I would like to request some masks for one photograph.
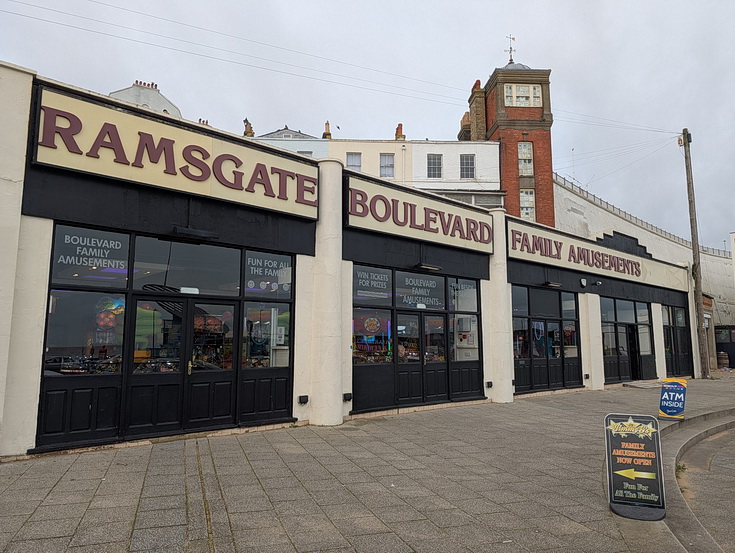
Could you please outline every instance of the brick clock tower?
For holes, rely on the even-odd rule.
[[[505,67],[495,69],[484,88],[476,81],[469,99],[469,111],[463,119],[459,140],[492,140],[500,143],[500,187],[505,193],[505,208],[509,214],[550,226],[555,226],[553,175],[551,147],[551,128],[553,120],[550,103],[549,80],[551,70],[536,70],[522,64],[514,63],[511,55],[510,61]]]

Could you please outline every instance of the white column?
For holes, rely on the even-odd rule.
[[[9,355],[13,334],[14,319],[11,315],[17,301],[15,283],[21,227],[21,209],[33,77],[35,73],[26,69],[0,62],[0,116],[0,201],[0,258],[2,262],[0,273],[0,329],[0,442],[9,430],[4,423],[8,396],[13,394],[13,385]],[[36,420],[36,415],[30,412],[38,400],[37,394],[30,404],[25,406],[27,417]],[[40,359],[40,350],[32,352]],[[47,269],[47,261],[41,263]]]
[[[17,273],[14,286],[15,298],[12,314],[7,317],[12,319],[12,329],[9,346],[3,420],[0,435],[0,455],[13,455],[22,454],[35,445],[42,365],[44,356],[43,346],[49,275],[48,261],[51,254],[53,220],[22,216],[17,256]]]
[[[480,281],[482,304],[481,310],[483,325],[483,365],[484,373],[483,386],[488,382],[492,382],[492,388],[485,390],[493,402],[507,403],[513,401],[514,361],[513,356],[512,313],[512,302],[511,285],[508,280],[505,222],[505,210],[492,210],[494,239],[494,252],[490,259],[490,281]]]
[[[605,381],[601,315],[600,308],[600,296],[596,294],[584,293],[586,294],[578,294],[579,306],[579,325],[578,336],[580,341],[583,378],[584,385],[594,390],[603,390]],[[589,374],[589,378],[584,377]]]
[[[663,325],[663,320],[662,305],[657,303],[650,303],[651,312],[652,336],[653,346],[656,364],[656,375],[659,380],[667,378],[666,360],[665,351],[665,341]]]
[[[311,323],[311,375],[309,420],[312,425],[337,425],[343,422],[342,408],[343,374],[348,368],[349,350],[344,350],[343,334],[350,329],[344,327],[342,241],[342,162],[335,160],[321,160],[319,164],[319,219],[316,229],[316,251],[311,282],[313,289],[313,299]],[[295,332],[306,330],[298,327]]]

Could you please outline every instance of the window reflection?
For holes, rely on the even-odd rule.
[[[182,243],[146,237],[137,237],[136,242],[134,273],[134,289],[159,292],[178,292],[232,296],[239,296],[240,268],[241,252],[236,249],[209,245]]]
[[[425,317],[424,334],[424,345],[425,349],[424,353],[424,363],[441,362],[446,362],[445,347],[445,330],[444,317],[440,316],[427,316]]]
[[[135,373],[140,374],[180,372],[180,364],[183,303],[171,301],[156,302],[143,300],[136,303],[133,367]]]
[[[231,370],[233,367],[233,319],[234,305],[218,305],[196,304],[193,323],[192,371]]]
[[[391,321],[391,312],[387,310],[354,308],[353,313],[353,363],[358,364],[366,364],[389,363],[393,362],[393,351]]]
[[[289,304],[273,303],[246,302],[245,307],[243,338],[243,368],[252,368],[286,367],[289,363],[290,353],[290,308]]]
[[[59,375],[119,374],[122,366],[123,336],[125,308],[124,296],[90,292],[81,292],[58,290],[52,290],[49,299],[49,310],[44,365],[45,375]]]
[[[399,314],[397,318],[396,336],[397,342],[397,354],[399,363],[415,363],[420,362],[421,358],[419,330],[419,319],[418,315],[405,315]]]

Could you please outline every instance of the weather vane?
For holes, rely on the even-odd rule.
[[[514,63],[513,60],[513,52],[516,51],[512,46],[512,42],[516,40],[516,37],[513,36],[509,34],[506,38],[509,39],[509,49],[503,51],[510,54],[509,55],[509,63]]]

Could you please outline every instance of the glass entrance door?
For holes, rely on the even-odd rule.
[[[404,314],[398,313],[396,331],[397,349],[397,401],[400,404],[428,403],[448,400],[447,345],[446,315]]]
[[[235,303],[199,302],[193,299],[175,300],[153,298],[134,301],[134,330],[128,367],[126,435],[165,434],[190,429],[231,425],[234,421],[234,342],[236,318]]]

